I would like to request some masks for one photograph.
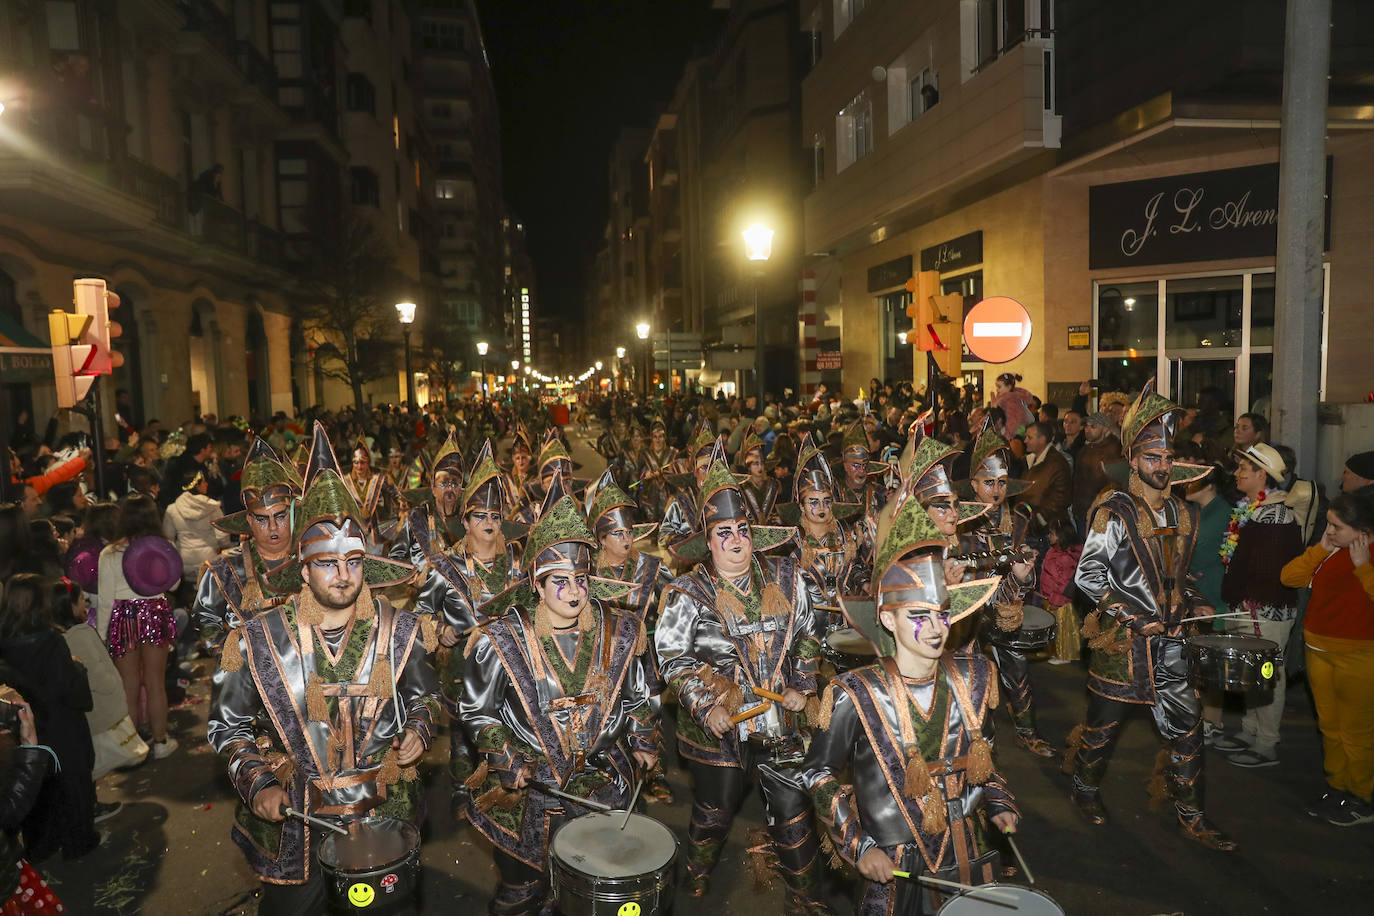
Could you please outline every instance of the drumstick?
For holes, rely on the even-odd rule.
[[[1036,882],[1032,873],[1022,855],[1019,848],[1010,832],[1005,832],[1004,835],[1021,868],[1025,873],[1027,879],[1031,885],[1035,885]]]
[[[784,702],[784,697],[780,694],[760,687],[751,689],[753,693],[760,697],[776,702],[780,704]]]
[[[642,787],[644,777],[642,773],[638,775],[624,818],[620,824],[618,829],[623,831],[627,825],[630,818],[633,812],[633,808]]]
[[[1211,620],[1235,617],[1251,617],[1249,611],[1241,611],[1239,612],[1231,612],[1219,614],[1205,615],[1198,615],[1182,618],[1181,622],[1187,622],[1199,620]]]
[[[527,785],[549,794],[601,812],[610,812],[615,810],[611,806],[585,798],[581,798],[561,791],[540,781],[530,781]]]
[[[315,817],[310,816],[286,806],[282,806],[281,811],[285,815],[297,817],[316,826],[333,831],[341,835],[348,835],[347,830],[339,826]]]
[[[935,886],[961,890],[973,896],[994,901],[1006,901],[1014,903],[1015,899],[1012,895],[1000,894],[994,889],[980,887],[941,879],[926,875],[921,875],[916,878],[919,882]],[[894,870],[893,875],[908,878],[913,877],[907,872]]]
[[[770,701],[765,700],[764,702],[750,709],[741,712],[731,717],[731,723],[735,725],[759,715],[766,711],[772,705]]]

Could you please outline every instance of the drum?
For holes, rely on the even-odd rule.
[[[764,713],[741,724],[747,731],[747,742],[763,755],[764,761],[777,768],[786,769],[797,767],[804,761],[808,746],[808,737],[799,730],[798,715],[774,702]]]
[[[1064,916],[1065,911],[1049,896],[1033,888],[1007,884],[989,883],[972,890],[962,892],[946,901],[938,911],[938,916],[1029,916]]]
[[[641,916],[656,916],[670,911],[675,889],[675,865],[678,854],[678,840],[670,829],[656,819],[632,812],[621,830],[626,815],[624,811],[590,813],[568,820],[555,832],[550,848],[550,877],[555,911],[565,916],[616,916],[626,904],[636,904],[633,910]]]
[[[825,639],[822,647],[824,656],[829,660],[837,672],[843,672],[874,663],[876,659],[875,650],[859,630],[847,627],[830,633]]]
[[[329,831],[319,846],[318,858],[326,881],[328,899],[332,906],[345,913],[387,913],[400,908],[413,906],[420,875],[420,836],[415,826],[407,822],[387,817],[365,817],[345,823],[349,832],[346,837]]]
[[[1052,613],[1041,608],[1026,604],[1023,608],[1023,620],[1021,625],[1016,631],[1003,631],[995,626],[991,626],[989,640],[1002,647],[1028,653],[1047,649],[1054,641],[1057,634],[1057,624]]]
[[[1203,689],[1238,691],[1273,689],[1281,672],[1279,659],[1280,647],[1275,642],[1257,637],[1235,634],[1209,634],[1194,636],[1186,640],[1184,654],[1188,661],[1190,682],[1196,687]]]

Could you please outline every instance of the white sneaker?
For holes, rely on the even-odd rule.
[[[1055,666],[1064,665],[1072,663],[1073,659],[1069,659],[1054,657],[1048,659],[1048,664]]]
[[[153,742],[151,745],[151,756],[155,759],[162,759],[169,756],[177,750],[179,746],[179,742],[173,737],[169,737],[161,742]]]

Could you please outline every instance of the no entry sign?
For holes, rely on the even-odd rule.
[[[1030,342],[1032,330],[1031,318],[1025,308],[1014,299],[999,296],[986,298],[975,305],[965,317],[963,328],[964,341],[973,355],[987,363],[1003,363],[1011,361],[1022,354]]]

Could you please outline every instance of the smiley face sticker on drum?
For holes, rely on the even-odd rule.
[[[1261,671],[1262,677],[1267,680],[1271,679],[1274,675],[1274,666],[1273,662],[1267,661],[1262,664]]]
[[[349,903],[360,908],[370,907],[375,898],[375,890],[370,884],[362,883],[355,883],[349,887],[347,895]]]
[[[640,904],[632,901],[621,906],[617,912],[617,916],[640,916],[641,912]]]

